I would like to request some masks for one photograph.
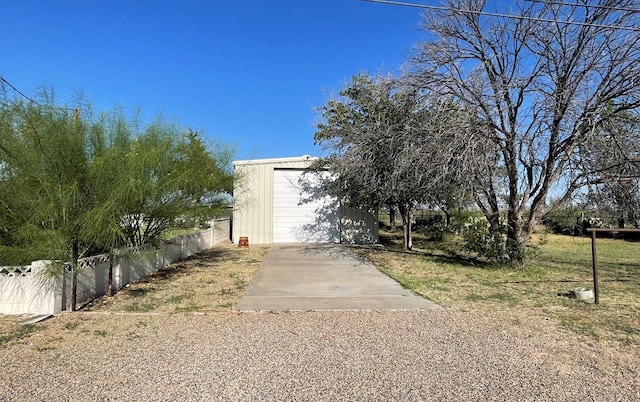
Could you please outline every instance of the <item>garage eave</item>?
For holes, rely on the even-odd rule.
[[[277,158],[267,159],[245,160],[233,161],[233,166],[246,165],[271,164],[276,164],[292,162],[303,162],[308,161],[310,162],[319,159],[318,157],[313,157],[309,155],[304,155],[299,157]]]

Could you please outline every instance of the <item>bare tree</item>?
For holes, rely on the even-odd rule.
[[[623,229],[628,218],[636,228],[640,217],[640,117],[633,113],[621,113],[614,118],[599,126],[595,131],[592,139],[581,147],[582,159],[587,171],[591,173],[587,200],[601,212],[617,217],[619,227]]]
[[[424,12],[424,25],[429,37],[417,46],[412,62],[411,80],[417,85],[450,97],[473,115],[479,128],[475,133],[492,143],[498,153],[488,155],[485,161],[494,160],[494,167],[487,176],[474,169],[483,165],[461,167],[472,177],[479,179],[476,196],[479,206],[490,221],[499,213],[506,215],[507,232],[505,248],[511,263],[523,264],[524,248],[539,217],[569,199],[576,190],[586,184],[588,175],[581,168],[580,144],[589,139],[597,126],[620,113],[637,108],[640,104],[640,32],[619,27],[639,27],[639,13],[633,0],[615,0],[560,2],[516,2],[512,17],[483,15],[487,2],[480,0],[448,0],[448,8]],[[550,194],[558,201],[550,203]]]

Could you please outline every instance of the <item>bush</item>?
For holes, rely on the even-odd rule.
[[[505,238],[502,230],[498,231],[492,231],[486,218],[482,217],[470,217],[463,226],[462,235],[464,245],[464,249],[483,257],[490,261],[505,261],[507,258],[505,247]]]
[[[441,215],[434,215],[424,218],[416,218],[416,222],[415,226],[416,230],[422,233],[426,236],[431,240],[436,241],[442,241],[445,237],[448,232],[448,229],[446,224],[445,217]]]

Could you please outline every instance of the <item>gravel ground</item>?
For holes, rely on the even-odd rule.
[[[421,311],[316,312],[241,314],[232,313],[153,315],[64,314],[43,324],[43,329],[0,350],[3,372],[0,384],[0,401],[87,401],[110,400],[138,401],[293,400],[299,401],[386,400],[440,400],[573,401],[577,400],[622,401],[640,400],[640,368],[635,347],[621,360],[607,355],[607,345],[562,336],[540,317],[514,333],[513,326],[477,313],[444,309]]]

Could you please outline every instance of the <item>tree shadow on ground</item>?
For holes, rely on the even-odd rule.
[[[353,252],[350,248],[366,247],[368,246],[345,245],[328,243],[328,244],[319,243],[305,246],[300,252],[300,254],[308,256],[325,256],[335,260],[346,258],[351,258],[356,260],[361,263],[369,265],[370,262],[358,254]],[[376,247],[375,245],[370,247]],[[378,245],[377,248],[381,248]]]
[[[121,293],[134,298],[142,298],[158,290],[158,286],[162,287],[164,283],[168,283],[175,279],[191,274],[195,270],[214,266],[218,263],[230,260],[234,258],[234,254],[232,250],[228,250],[224,248],[214,248],[193,255],[160,269],[154,273],[143,277],[123,288],[117,290],[113,293]],[[91,305],[96,301],[92,300],[83,308],[91,309]],[[105,295],[100,297],[109,298]],[[143,285],[143,287],[138,286]]]
[[[156,289],[152,287],[148,288],[142,288],[128,289],[127,292],[131,297],[143,297],[147,295],[147,294],[152,291]]]
[[[430,241],[420,236],[414,235],[414,250],[403,250],[403,244],[402,233],[397,231],[389,231],[381,232],[379,238],[379,244],[385,247],[383,248],[373,246],[376,250],[381,251],[402,254],[423,256],[436,263],[451,264],[456,264],[468,267],[473,267],[487,269],[498,267],[497,265],[480,259],[476,257],[457,252],[449,247],[433,247],[438,243],[442,242]],[[368,246],[361,246],[366,248]]]
[[[155,273],[146,277],[140,279],[138,282],[149,283],[159,280],[166,281],[188,274],[190,270],[201,268],[209,267],[217,263],[233,259],[233,253],[229,250],[215,248],[194,254],[178,262],[173,263],[159,270]]]

